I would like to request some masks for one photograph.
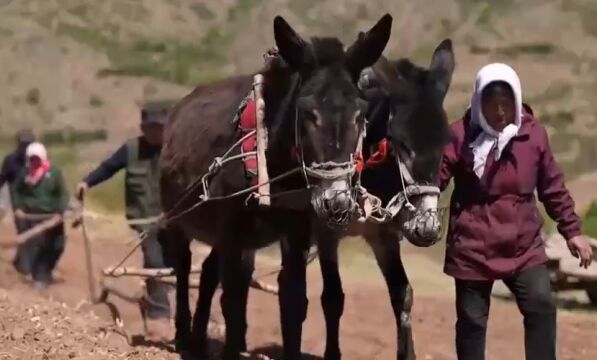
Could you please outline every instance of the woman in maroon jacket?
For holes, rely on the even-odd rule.
[[[564,183],[564,177],[551,152],[546,131],[533,117],[530,108],[523,106],[519,78],[513,69],[503,64],[490,64],[481,69],[477,76],[471,106],[462,120],[452,124],[453,139],[446,147],[440,174],[440,187],[444,190],[453,176],[454,190],[451,200],[451,214],[444,271],[455,278],[457,318],[456,331],[456,346],[459,360],[483,360],[485,356],[485,341],[491,291],[494,280],[503,280],[514,295],[524,319],[526,360],[555,360],[556,312],[552,299],[549,274],[545,264],[547,259],[540,233],[543,221],[536,206],[535,189],[549,216],[557,222],[559,232],[564,236],[573,255],[580,258],[580,265],[586,267],[590,265],[592,257],[591,247],[581,233],[581,222],[574,209],[574,203]]]

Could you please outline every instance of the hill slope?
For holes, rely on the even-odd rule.
[[[272,44],[272,18],[280,13],[303,35],[336,35],[349,44],[359,31],[367,29],[386,11],[395,17],[392,39],[385,53],[391,57],[409,57],[421,64],[427,63],[435,45],[445,37],[452,37],[456,45],[457,68],[446,105],[452,119],[459,116],[467,105],[474,75],[480,66],[491,61],[503,61],[512,64],[522,76],[525,96],[550,130],[553,145],[566,172],[573,175],[594,170],[597,163],[597,145],[591,140],[597,130],[597,104],[592,98],[597,86],[594,80],[597,73],[597,28],[593,20],[597,12],[597,3],[589,0],[505,0],[499,1],[453,0],[373,0],[149,0],[0,0],[0,138],[7,139],[18,126],[29,125],[41,131],[49,129],[106,129],[109,143],[85,148],[78,155],[84,160],[95,161],[112,149],[116,143],[136,132],[138,124],[138,103],[148,99],[179,98],[188,92],[194,84],[209,81],[238,72],[248,72],[260,65],[262,51]]]

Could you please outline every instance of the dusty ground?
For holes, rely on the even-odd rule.
[[[0,256],[0,359],[178,359],[167,346],[160,348],[143,346],[129,347],[120,336],[107,330],[110,320],[105,306],[91,306],[82,301],[88,297],[88,291],[83,256],[82,240],[78,233],[70,233],[66,254],[58,266],[62,280],[45,295],[35,293],[13,273],[8,261],[13,254],[4,250]],[[375,266],[361,247],[353,242],[342,257],[346,303],[341,332],[341,343],[345,359],[393,359],[395,355],[395,334],[393,317],[384,285]],[[418,359],[454,360],[453,337],[454,316],[451,281],[443,276],[437,263],[411,249],[405,249],[406,262],[416,293],[413,321]],[[561,360],[592,359],[597,357],[597,313],[589,311],[583,304],[574,303],[575,310],[559,310],[559,351]],[[523,359],[523,338],[521,320],[514,303],[496,299],[493,303],[488,341],[488,359]],[[249,311],[249,343],[252,350],[278,359],[280,339],[277,311],[277,300],[274,296],[253,291],[250,298]],[[309,315],[304,327],[303,348],[310,358],[318,358],[323,352],[325,334],[319,298],[321,287],[318,265],[313,265],[309,270]],[[127,246],[120,241],[97,238],[93,244],[98,269],[113,263],[126,253]],[[134,334],[142,333],[137,308],[122,302],[117,302],[124,317],[127,329]],[[136,282],[124,281],[122,287],[132,291],[136,289]],[[11,230],[2,225],[0,233],[3,237],[12,236]],[[217,307],[214,311],[216,320],[222,320]],[[214,348],[219,347],[219,341],[214,341]]]

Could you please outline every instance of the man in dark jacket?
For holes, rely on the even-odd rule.
[[[25,167],[26,163],[26,156],[25,154],[27,146],[36,140],[32,129],[25,128],[18,131],[16,137],[16,146],[15,150],[4,158],[0,171],[0,191],[5,184],[8,185],[10,198],[12,204],[14,201],[14,185],[19,175]],[[24,275],[30,275],[30,269],[26,268],[21,260],[23,252],[24,244],[18,247],[13,263],[18,272]],[[25,224],[15,216],[14,221],[17,233],[25,232]],[[13,208],[14,211],[14,203]]]
[[[6,183],[9,187],[9,192],[12,201],[13,194],[12,187],[18,176],[25,167],[26,159],[25,152],[28,145],[35,141],[35,137],[31,129],[23,129],[18,131],[16,137],[16,147],[13,152],[5,156],[0,171],[0,190]],[[18,224],[17,229],[18,231]]]
[[[128,220],[136,220],[136,224],[130,226],[140,234],[145,232],[149,235],[142,243],[143,259],[145,268],[166,268],[159,240],[166,235],[165,231],[152,229],[155,224],[150,221],[161,214],[161,208],[159,190],[160,172],[159,161],[162,144],[163,126],[167,118],[168,109],[162,104],[150,104],[141,111],[141,136],[130,139],[98,167],[86,176],[78,186],[76,193],[78,198],[82,200],[87,189],[95,186],[110,178],[120,170],[125,168],[125,194],[126,216]],[[166,285],[161,284],[149,278],[146,282],[149,299],[149,305],[147,310],[148,320],[148,332],[147,336],[150,340],[158,342],[166,342],[172,340],[173,336],[170,324],[170,309]],[[146,224],[138,224],[141,220],[148,220]]]

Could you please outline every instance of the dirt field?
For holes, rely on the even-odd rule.
[[[121,336],[106,330],[111,321],[105,306],[90,306],[83,301],[88,295],[81,235],[71,232],[68,241],[67,250],[58,268],[62,280],[43,296],[34,292],[12,270],[9,263],[13,252],[1,251],[0,257],[0,359],[179,359],[167,346],[160,348],[143,346],[129,347]],[[345,359],[395,359],[395,326],[386,290],[376,267],[360,245],[353,240],[346,248],[342,257],[346,303],[341,332],[341,344]],[[417,250],[405,248],[407,266],[415,291],[415,303],[413,322],[418,359],[443,360],[454,359],[453,334],[454,317],[451,281],[442,275],[438,264]],[[561,308],[559,314],[559,351],[561,360],[597,359],[597,312],[588,310],[583,304],[566,302],[567,309]],[[496,299],[493,303],[488,341],[488,359],[523,359],[523,338],[521,320],[514,303]],[[277,299],[270,295],[252,290],[249,307],[249,343],[252,351],[279,359],[280,336],[277,311]],[[303,347],[306,359],[317,359],[323,353],[325,333],[319,297],[321,286],[318,264],[309,268],[309,315],[304,327]],[[121,242],[96,239],[93,244],[98,268],[112,264],[125,254],[128,247]],[[142,334],[138,310],[134,306],[117,302],[124,317],[127,329],[134,334]],[[13,236],[6,223],[0,227],[0,237]],[[134,281],[123,281],[122,287],[132,291],[138,286]],[[220,310],[216,304],[213,316],[221,322]],[[216,338],[213,347],[218,348],[220,343]],[[267,281],[274,283],[276,278],[270,277]],[[131,263],[138,263],[138,256]]]

